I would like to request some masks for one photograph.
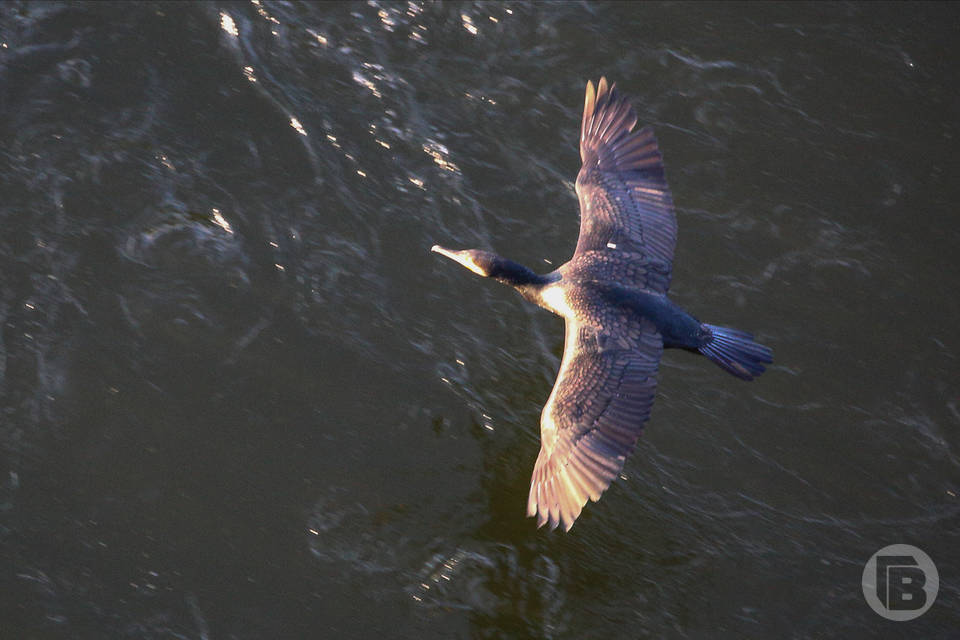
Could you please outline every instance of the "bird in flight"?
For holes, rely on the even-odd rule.
[[[627,99],[602,77],[597,86],[587,83],[580,139],[581,168],[575,183],[580,206],[580,233],[572,259],[550,273],[541,276],[524,266],[485,250],[452,250],[436,245],[431,248],[476,273],[514,287],[524,298],[565,318],[565,345],[557,379],[541,414],[541,447],[532,476],[526,515],[537,518],[538,526],[571,528],[588,500],[597,501],[621,471],[627,457],[633,452],[654,400],[659,363],[664,348],[679,348],[702,354],[733,375],[748,381],[760,375],[772,361],[772,350],[753,341],[751,333],[703,323],[667,298],[678,226],[657,142],[649,126],[632,132],[638,117]]]

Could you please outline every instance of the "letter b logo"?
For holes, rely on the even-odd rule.
[[[906,621],[920,616],[934,603],[939,587],[939,578],[937,570],[929,556],[919,549],[909,545],[898,544],[885,547],[873,555],[865,566],[862,579],[863,593],[868,604],[880,615],[888,619],[898,621]]]

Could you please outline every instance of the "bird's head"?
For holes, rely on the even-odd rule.
[[[447,249],[435,244],[431,250],[453,260],[477,274],[484,277],[498,277],[503,260],[500,256],[491,252],[473,249],[456,251]]]
[[[532,287],[536,288],[547,283],[547,278],[538,275],[525,266],[488,251],[472,249],[456,251],[447,249],[435,244],[431,250],[453,260],[477,274],[484,277],[492,278],[502,283],[515,287],[523,293]]]

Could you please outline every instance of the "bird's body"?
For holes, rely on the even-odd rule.
[[[588,499],[596,501],[622,469],[626,457],[633,451],[653,402],[659,361],[664,347],[698,351],[735,376],[751,381],[772,361],[771,349],[753,342],[751,334],[702,323],[668,298],[677,225],[656,139],[649,128],[630,133],[637,119],[632,107],[603,78],[596,89],[588,82],[580,142],[582,165],[576,183],[581,212],[580,234],[573,258],[553,272],[541,276],[519,264],[482,250],[451,251],[435,245],[432,249],[460,263],[476,273],[515,287],[523,297],[563,317],[566,325],[564,352],[557,380],[541,414],[541,449],[533,473],[526,512],[543,523],[570,529]]]

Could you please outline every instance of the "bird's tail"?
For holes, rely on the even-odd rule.
[[[764,345],[754,342],[752,334],[735,329],[704,324],[701,328],[706,329],[707,335],[705,342],[698,350],[726,371],[744,380],[751,380],[763,373],[765,369],[764,364],[772,364],[772,350]]]

